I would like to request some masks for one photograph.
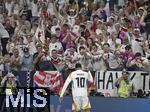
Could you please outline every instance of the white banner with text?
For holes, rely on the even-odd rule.
[[[98,92],[102,92],[104,95],[109,96],[116,96],[116,90],[115,83],[118,78],[122,76],[122,71],[97,71],[95,74],[95,83],[97,91]],[[138,89],[141,89],[147,92],[149,89],[150,91],[150,80],[149,76],[150,77],[148,73],[147,72],[137,71],[134,71],[130,72],[130,80],[134,83],[135,87],[135,91],[136,93]]]

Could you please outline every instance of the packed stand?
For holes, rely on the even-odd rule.
[[[148,3],[148,0],[135,2],[134,0],[116,0],[116,2],[113,0],[65,0],[0,0],[0,40],[1,38],[0,47],[0,71],[18,71],[49,70],[57,70],[63,73],[63,78],[65,79],[69,73],[75,69],[75,64],[79,62],[82,64],[83,70],[98,71],[104,71],[108,70],[113,71],[121,71],[125,69],[129,71],[144,71],[149,72],[150,68],[150,26],[149,28],[150,20],[150,3]]]

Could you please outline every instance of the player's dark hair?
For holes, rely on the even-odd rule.
[[[76,70],[78,68],[82,68],[81,64],[79,63],[78,62],[75,66]]]

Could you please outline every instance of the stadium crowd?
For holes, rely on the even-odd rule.
[[[0,0],[0,71],[17,71],[48,70],[56,70],[69,73],[75,69],[75,64],[79,62],[82,64],[82,70],[99,71],[104,71],[108,70],[113,71],[121,71],[125,69],[129,71],[144,71],[149,72],[150,68],[150,25],[149,27],[150,19],[150,7],[147,0],[81,0]],[[65,79],[68,76],[64,76]]]

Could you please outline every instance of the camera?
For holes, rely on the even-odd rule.
[[[10,86],[11,85],[14,83],[12,83],[12,79],[8,79],[7,82]]]

